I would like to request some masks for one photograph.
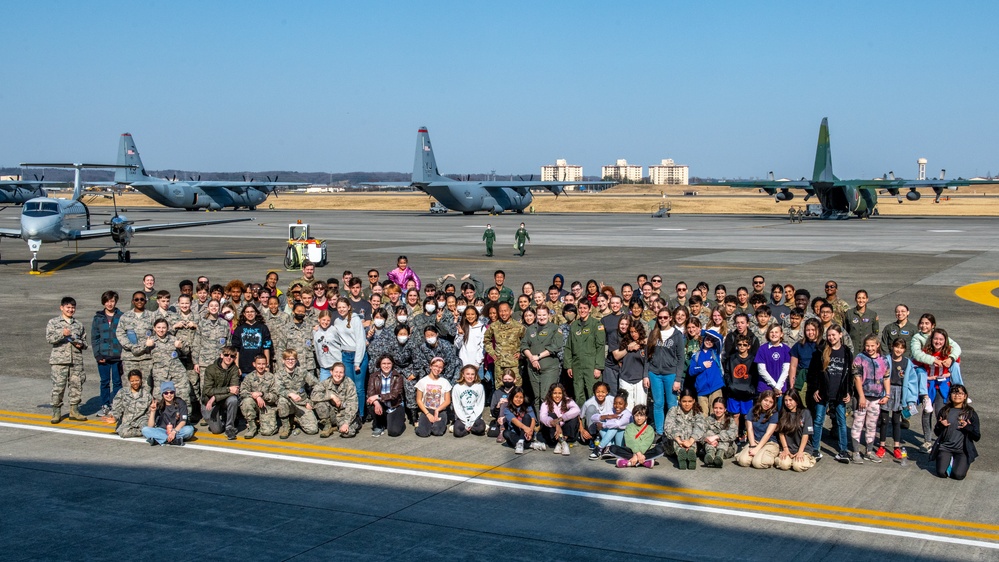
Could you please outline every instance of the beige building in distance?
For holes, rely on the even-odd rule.
[[[643,166],[629,165],[625,159],[617,159],[615,165],[606,166],[602,166],[601,171],[601,178],[613,180],[619,180],[634,182],[640,182],[643,178]]]
[[[649,165],[649,173],[650,183],[656,185],[689,185],[689,166],[676,164],[672,159],[662,159],[660,165]]]
[[[583,177],[582,166],[576,165],[568,165],[566,159],[557,159],[555,165],[546,165],[541,167],[541,181],[582,181]]]

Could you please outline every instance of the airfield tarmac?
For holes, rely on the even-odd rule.
[[[456,559],[604,559],[632,554],[661,559],[732,560],[786,557],[994,560],[999,552],[999,516],[993,508],[999,479],[999,448],[993,438],[999,393],[987,383],[999,374],[992,351],[999,332],[989,281],[999,280],[999,232],[992,219],[920,217],[790,223],[780,217],[589,215],[436,216],[397,212],[257,211],[252,222],[137,235],[131,247],[133,264],[118,264],[109,239],[80,243],[43,246],[41,275],[27,275],[29,254],[23,241],[3,241],[0,271],[6,290],[0,295],[6,331],[0,341],[0,437],[3,523],[0,559],[127,558],[379,558],[441,555]],[[410,429],[399,439],[372,439],[366,429],[354,440],[295,437],[229,441],[205,434],[184,448],[157,448],[108,436],[109,428],[97,421],[48,424],[49,374],[43,328],[65,294],[77,297],[79,318],[88,326],[102,291],[112,287],[125,296],[140,286],[144,273],[156,274],[157,287],[175,291],[179,280],[206,273],[215,282],[262,279],[266,269],[279,269],[284,282],[298,275],[282,269],[288,223],[311,223],[314,236],[328,240],[331,264],[317,271],[317,277],[339,277],[345,268],[361,275],[371,266],[387,272],[402,253],[426,282],[443,273],[475,273],[485,280],[500,267],[515,290],[526,280],[545,285],[556,271],[570,280],[594,278],[617,287],[641,272],[663,274],[666,289],[679,280],[746,286],[754,274],[818,292],[826,279],[837,279],[842,298],[866,288],[884,326],[892,320],[895,303],[908,303],[914,320],[929,310],[962,346],[965,377],[982,424],[980,455],[965,482],[941,481],[930,473],[926,457],[910,445],[911,464],[840,465],[828,457],[805,474],[743,469],[731,464],[720,470],[677,471],[668,459],[653,469],[618,470],[606,461],[590,462],[578,446],[569,459],[539,451],[519,456],[483,437],[417,439]],[[130,219],[166,222],[233,216],[163,210],[133,210]],[[98,408],[96,366],[88,364],[82,412],[92,415]],[[514,256],[512,234],[523,220],[533,237],[525,258]],[[497,231],[496,257],[486,258],[480,232],[488,221]],[[17,216],[7,210],[0,223],[14,228]]]

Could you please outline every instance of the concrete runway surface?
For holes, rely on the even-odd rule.
[[[931,560],[950,558],[993,561],[999,554],[999,518],[995,510],[999,450],[993,438],[999,393],[988,381],[995,379],[996,301],[988,282],[999,279],[999,232],[993,219],[912,217],[795,224],[773,217],[566,215],[444,216],[396,212],[256,211],[252,222],[135,236],[131,264],[118,264],[110,239],[74,244],[45,245],[41,251],[42,275],[27,275],[29,254],[23,241],[5,240],[0,248],[4,331],[0,343],[0,479],[3,483],[0,559],[195,558],[242,559],[374,559],[444,555],[452,559],[604,560],[633,554],[655,559],[702,560],[754,560],[781,557]],[[805,474],[726,467],[679,472],[668,459],[653,469],[618,470],[606,461],[590,462],[580,446],[567,458],[540,451],[518,456],[484,437],[417,439],[410,428],[402,437],[373,439],[366,427],[353,441],[302,436],[229,441],[203,433],[185,448],[152,448],[143,442],[120,440],[98,421],[48,424],[49,372],[43,328],[65,294],[78,299],[78,316],[88,327],[102,291],[113,288],[126,297],[152,272],[159,287],[176,293],[179,280],[203,274],[222,284],[233,278],[261,281],[267,269],[279,269],[284,282],[299,275],[282,269],[288,224],[300,220],[313,225],[313,235],[328,240],[331,264],[317,271],[317,277],[338,277],[346,268],[361,276],[371,266],[387,273],[400,253],[427,282],[444,273],[474,273],[486,281],[500,267],[512,289],[529,280],[543,289],[558,272],[569,281],[594,279],[617,287],[643,273],[662,275],[670,292],[677,280],[746,287],[754,274],[819,293],[826,279],[838,280],[841,296],[852,302],[854,290],[866,288],[883,326],[892,321],[895,303],[908,303],[914,320],[929,311],[963,348],[963,372],[982,425],[981,455],[963,483],[936,479],[925,456],[910,445],[911,464],[839,465],[829,456]],[[234,216],[161,210],[129,211],[130,219],[164,222]],[[99,408],[96,365],[88,363],[83,412],[91,415]],[[524,258],[513,255],[513,233],[523,220],[533,238]],[[486,258],[480,234],[488,221],[497,232],[496,257]],[[918,444],[919,421],[914,419],[905,441]],[[0,225],[16,227],[16,213],[0,213]]]

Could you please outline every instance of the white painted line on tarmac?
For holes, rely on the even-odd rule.
[[[959,233],[964,232],[963,230],[949,229],[938,229],[934,230],[928,230],[928,232],[935,233]]]
[[[629,503],[673,509],[793,524],[908,538],[927,541],[999,550],[999,543],[953,537],[933,535],[895,529],[808,519],[781,515],[704,506],[592,492],[499,481],[415,470],[362,464],[254,451],[188,444],[186,448],[204,451],[311,464],[418,477],[527,491],[580,497],[590,499]],[[138,439],[123,440],[114,434],[100,434],[84,431],[0,422],[0,427],[32,430],[78,436],[110,439],[146,443]]]
[[[689,229],[684,228],[657,228],[654,230],[659,231],[685,231]]]

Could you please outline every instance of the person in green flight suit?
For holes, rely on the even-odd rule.
[[[487,224],[485,232],[483,233],[482,240],[484,240],[486,245],[486,255],[490,257],[493,256],[493,244],[496,238],[496,235],[490,224]]]
[[[525,223],[521,222],[520,226],[515,235],[516,247],[519,251],[519,255],[522,256],[524,255],[527,241],[530,241],[530,236],[526,229]]]

